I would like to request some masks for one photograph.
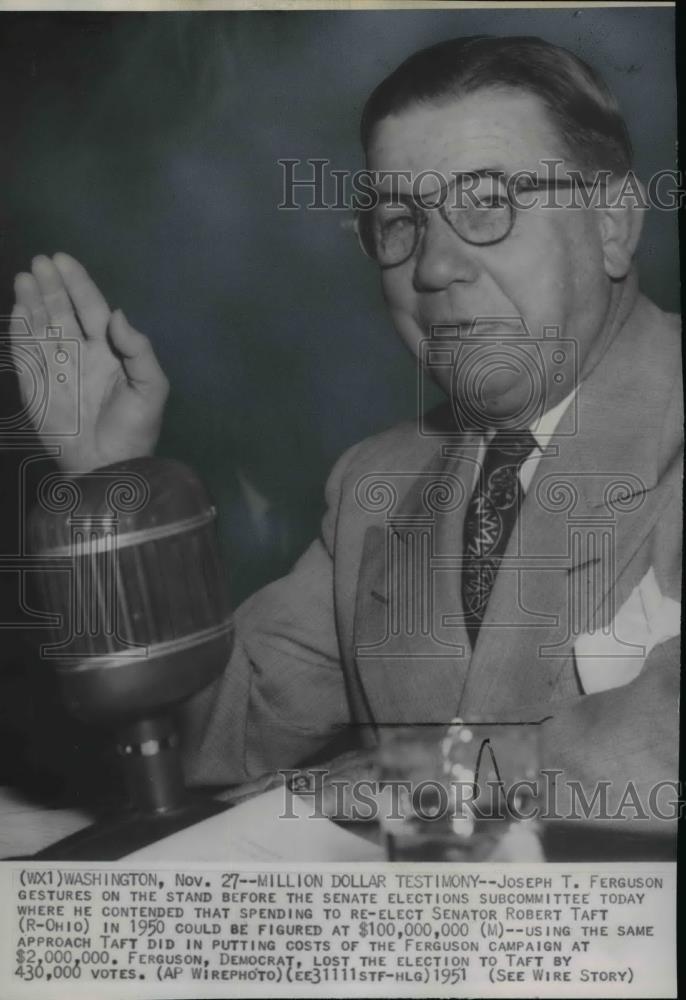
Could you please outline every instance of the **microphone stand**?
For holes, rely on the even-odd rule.
[[[203,793],[186,790],[184,785],[177,732],[169,715],[134,721],[116,733],[116,750],[126,789],[127,801],[119,807],[112,807],[91,825],[54,843],[31,857],[36,860],[116,860],[138,849],[229,808],[228,804]]]

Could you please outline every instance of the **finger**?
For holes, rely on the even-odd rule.
[[[46,384],[47,365],[44,353],[41,347],[41,341],[32,337],[31,332],[31,322],[28,312],[21,306],[15,304],[10,321],[10,332],[12,336],[10,342],[11,357],[18,381],[23,402],[27,405],[36,400],[37,387]]]
[[[9,328],[9,332],[14,338],[19,337],[28,338],[32,333],[30,314],[26,307],[17,301],[14,306],[11,316]]]
[[[53,256],[53,261],[63,280],[64,284],[74,306],[87,338],[105,340],[110,314],[108,305],[98,288],[82,265],[67,253],[58,253]]]
[[[158,362],[149,339],[139,332],[129,324],[122,310],[118,309],[112,314],[109,329],[112,345],[121,356],[125,373],[130,383],[134,388],[145,390],[146,394],[156,393],[165,398],[168,391],[168,382]]]
[[[15,292],[17,303],[25,312],[30,326],[30,331],[33,335],[44,336],[45,327],[49,324],[48,315],[39,286],[34,276],[28,273],[20,273],[15,280]]]
[[[60,329],[63,335],[71,338],[81,336],[81,330],[78,323],[62,277],[54,262],[45,255],[35,257],[32,263],[32,271],[39,288],[51,325]]]

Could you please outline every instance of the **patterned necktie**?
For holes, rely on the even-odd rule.
[[[523,493],[519,479],[519,468],[537,444],[528,429],[515,433],[501,431],[494,436],[487,449],[478,481],[470,500],[465,517],[463,538],[462,597],[466,628],[473,649],[476,642],[496,576],[523,499]]]

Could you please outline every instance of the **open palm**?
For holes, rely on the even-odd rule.
[[[57,445],[56,461],[65,472],[82,473],[104,465],[152,453],[157,441],[169,385],[147,338],[131,327],[120,309],[112,313],[102,295],[83,267],[73,258],[61,252],[51,259],[42,255],[33,260],[32,272],[18,275],[15,282],[16,303],[13,315],[13,354],[23,400],[38,434],[46,447]]]

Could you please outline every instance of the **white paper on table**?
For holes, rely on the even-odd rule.
[[[127,856],[127,860],[139,861],[272,861],[382,861],[385,855],[381,847],[340,827],[328,819],[312,817],[313,805],[279,787],[145,847]],[[288,802],[289,812],[297,818],[279,818]]]
[[[18,855],[31,855],[91,824],[94,820],[86,811],[70,808],[49,808],[28,798],[20,790],[3,786],[0,789],[0,859]]]

